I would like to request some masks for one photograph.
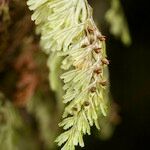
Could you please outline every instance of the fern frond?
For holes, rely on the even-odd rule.
[[[120,0],[110,0],[111,6],[109,10],[107,11],[106,16],[106,21],[109,23],[110,27],[110,32],[115,36],[118,38],[120,38],[122,42],[126,45],[130,45],[132,41],[131,40],[131,36],[129,30],[127,21],[124,14],[123,9],[121,5]]]
[[[54,122],[57,122],[51,117],[55,115],[51,113],[52,105],[50,107],[50,103],[49,98],[47,99],[41,90],[38,90],[37,92],[27,104],[27,108],[28,112],[34,116],[38,124],[38,128],[40,136],[42,141],[46,146],[49,149],[54,149],[54,142],[53,142],[56,137],[58,131],[58,127],[54,128],[55,124]]]
[[[64,103],[66,104],[63,116],[64,119],[59,125],[64,128],[65,132],[60,135],[56,140],[56,141],[60,147],[64,143],[62,150],[74,150],[76,145],[84,146],[83,135],[90,134],[90,126],[94,125],[99,129],[98,119],[102,114],[105,116],[107,115],[108,103],[108,91],[109,87],[108,78],[108,70],[107,66],[109,63],[106,57],[105,40],[105,36],[103,36],[96,26],[93,20],[92,14],[92,10],[87,1],[88,0],[46,0],[44,1],[28,0],[28,4],[30,9],[34,11],[32,18],[36,23],[38,28],[38,32],[41,33],[41,45],[44,51],[50,56],[55,53],[63,58],[61,68],[65,71],[61,76],[64,82],[64,86],[63,88],[65,91],[64,99]]]
[[[20,145],[19,145],[23,137],[20,134],[21,129],[23,129],[24,128],[22,120],[20,115],[19,114],[19,113],[11,103],[0,93],[0,144],[1,150],[18,150],[20,147]]]

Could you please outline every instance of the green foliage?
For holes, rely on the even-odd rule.
[[[23,126],[22,125],[21,119],[19,115],[15,110],[13,106],[8,102],[7,101],[4,105],[4,98],[2,94],[0,94],[0,125],[0,144],[1,150],[18,150],[19,136],[18,129]]]
[[[100,32],[96,26],[93,20],[92,14],[92,10],[87,1],[88,0],[38,0],[40,1],[32,0],[28,0],[29,9],[34,11],[32,18],[37,26],[37,33],[41,33],[41,46],[44,52],[48,54],[49,58],[48,65],[50,69],[50,77],[52,89],[57,90],[57,81],[60,82],[60,80],[56,80],[56,70],[60,68],[54,68],[53,63],[57,61],[57,56],[61,57],[58,63],[62,58],[61,68],[64,72],[61,76],[64,82],[63,90],[65,91],[65,95],[63,96],[65,105],[65,108],[63,116],[63,121],[58,125],[64,128],[65,132],[60,135],[56,140],[56,141],[60,147],[64,143],[62,150],[74,150],[76,145],[84,146],[83,135],[88,134],[90,135],[90,126],[94,125],[99,129],[100,129],[98,121],[101,115],[105,116],[107,115],[108,103],[109,103],[108,98],[109,85],[108,80],[108,70],[107,66],[109,62],[106,58],[105,42],[105,38]]]
[[[50,83],[49,81],[52,90],[55,91],[57,100],[57,104],[58,104],[59,111],[62,111],[63,107],[62,101],[63,97],[62,99],[64,93],[62,89],[62,82],[60,78],[60,75],[62,71],[60,65],[61,67],[62,57],[58,56],[56,53],[52,53],[49,57],[47,63],[47,65],[50,71],[49,74],[49,79]]]
[[[0,92],[0,149],[3,150],[20,150],[20,149],[24,150],[29,149],[27,150],[31,150],[35,147],[33,140],[31,144],[30,140],[31,140],[28,135],[28,131],[25,126],[24,121],[23,121],[19,111],[12,105],[12,103],[5,99],[5,98]],[[29,144],[26,144],[27,143]]]
[[[58,128],[55,126],[56,122],[53,117],[54,117],[54,115],[51,110],[52,104],[50,104],[49,98],[44,95],[43,95],[42,91],[37,91],[37,92],[28,103],[27,106],[27,108],[28,112],[34,116],[37,122],[39,133],[40,136],[42,140],[46,146],[46,148],[50,149],[54,149],[54,140],[55,140]]]
[[[110,25],[110,32],[115,36],[118,38],[120,38],[122,42],[126,45],[130,45],[131,43],[131,38],[128,27],[127,21],[126,21],[122,6],[121,7],[120,0],[110,0],[111,4],[111,6],[109,10],[107,11],[106,16],[106,20]]]

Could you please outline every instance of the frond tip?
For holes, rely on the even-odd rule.
[[[90,135],[90,126],[95,125],[99,129],[99,125],[98,120],[101,115],[107,116],[108,98],[108,91],[109,87],[108,78],[108,70],[107,66],[109,63],[106,58],[105,41],[106,38],[101,33],[96,26],[93,20],[92,14],[92,10],[87,1],[88,0],[49,0],[41,1],[29,0],[28,3],[30,9],[34,11],[32,18],[37,25],[38,30],[41,35],[41,45],[44,51],[50,56],[53,54],[59,55],[63,58],[61,68],[65,71],[61,76],[64,82],[64,86],[63,88],[65,92],[64,99],[64,103],[66,104],[63,116],[63,121],[58,125],[64,128],[65,132],[60,135],[56,140],[56,141],[60,147],[64,143],[62,150],[74,150],[76,145],[84,146],[83,135],[88,134]]]

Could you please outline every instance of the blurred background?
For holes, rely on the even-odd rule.
[[[60,89],[60,93],[54,93],[50,88],[48,78],[49,74],[49,70],[46,63],[47,57],[41,50],[39,44],[39,36],[35,34],[35,24],[30,20],[31,14],[27,7],[25,0],[0,0],[0,150],[56,150],[55,138],[61,131],[57,125],[60,121],[63,108],[62,102],[58,100],[62,92]],[[108,10],[110,10],[112,5],[111,0],[89,0],[89,2],[94,9],[94,17],[96,22],[103,34],[107,36],[107,52],[110,63],[109,67],[110,75],[110,81],[111,85],[110,89],[113,102],[114,103],[112,113],[107,123],[103,125],[106,131],[102,131],[102,136],[98,131],[93,128],[92,136],[85,136],[85,150],[96,150],[103,149],[107,150],[111,149],[118,150],[128,150],[145,149],[149,147],[150,131],[150,60],[150,46],[149,29],[150,25],[149,20],[149,14],[148,1],[132,0],[120,0],[121,7],[115,15],[108,14]],[[115,31],[118,29],[124,29],[124,33],[115,34],[111,28],[113,24],[118,27]],[[124,19],[119,25],[117,17],[118,14]],[[121,37],[124,34],[126,38]]]

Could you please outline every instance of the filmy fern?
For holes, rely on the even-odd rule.
[[[109,10],[107,12],[105,18],[106,16],[106,21],[109,23],[110,27],[110,32],[115,36],[118,38],[120,38],[123,43],[128,46],[129,45],[130,45],[132,41],[131,38],[129,30],[127,21],[125,17],[123,9],[121,5],[120,0],[110,0],[111,6]]]
[[[21,117],[18,112],[12,104],[7,100],[6,100],[4,96],[0,93],[0,144],[1,150],[19,150],[20,148],[19,142],[20,143],[21,143],[22,137],[20,133],[21,129],[23,128],[23,124],[21,118]]]
[[[92,14],[92,10],[87,1],[88,0],[28,0],[29,9],[34,11],[32,18],[37,26],[37,32],[41,34],[41,45],[44,52],[48,54],[51,59],[53,59],[55,55],[59,56],[63,59],[60,67],[65,71],[61,76],[64,82],[64,86],[63,88],[65,92],[64,98],[65,108],[63,116],[63,121],[59,125],[66,131],[59,136],[56,141],[60,147],[64,143],[62,150],[74,150],[76,145],[84,146],[83,135],[88,134],[90,135],[90,126],[96,125],[98,129],[100,128],[98,121],[101,115],[107,116],[108,98],[108,70],[107,66],[109,62],[106,58],[105,41],[105,36],[103,36],[96,26],[93,20]]]

